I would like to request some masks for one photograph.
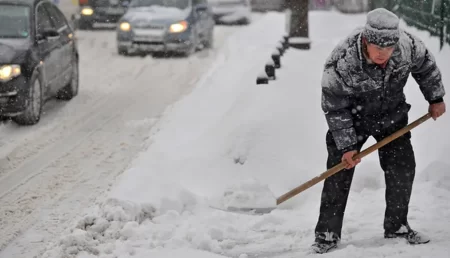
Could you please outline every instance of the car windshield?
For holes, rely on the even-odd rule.
[[[30,10],[28,6],[12,5],[0,4],[0,38],[27,38],[30,33]]]
[[[189,5],[189,0],[132,0],[129,6],[129,7],[133,8],[140,7],[148,7],[157,6],[168,7],[172,7],[180,9],[186,9]]]

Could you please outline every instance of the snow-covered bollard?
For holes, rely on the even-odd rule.
[[[280,43],[278,43],[276,47],[276,48],[280,53],[281,57],[282,55],[283,57],[285,50],[282,44]]]
[[[285,39],[281,39],[280,42],[280,43],[285,51],[289,48],[289,44]]]
[[[262,73],[257,76],[256,83],[257,85],[262,84],[267,84],[269,83],[269,79],[265,72],[263,73]]]
[[[283,37],[284,42],[288,45],[289,45],[289,35],[288,34],[284,34]]]
[[[265,71],[267,75],[270,80],[275,80],[276,78],[275,69],[275,65],[273,61],[272,60],[268,62],[267,62],[265,66]]]
[[[274,51],[271,56],[272,59],[274,63],[275,68],[281,68],[280,52],[278,51]]]
[[[281,35],[281,39],[280,41],[284,48],[284,49],[288,49],[289,47],[289,34],[285,33],[285,35],[284,33],[282,37]]]

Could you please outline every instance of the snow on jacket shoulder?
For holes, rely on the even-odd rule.
[[[400,39],[385,69],[373,64],[367,63],[362,52],[361,41],[361,34],[364,28],[357,28],[348,37],[337,45],[325,62],[322,80],[322,108],[325,114],[329,129],[332,133],[338,149],[345,151],[356,149],[357,133],[374,134],[404,118],[411,106],[406,102],[403,90],[410,73],[418,84],[426,100],[432,103],[441,101],[445,93],[441,78],[441,73],[437,66],[434,58],[420,39],[402,30]]]

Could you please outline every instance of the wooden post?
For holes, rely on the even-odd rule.
[[[289,45],[294,48],[301,49],[310,49],[309,30],[308,14],[309,8],[309,0],[285,0],[286,7],[290,10],[290,14],[289,29],[288,33],[289,37]]]

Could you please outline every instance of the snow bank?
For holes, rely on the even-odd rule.
[[[152,200],[158,207],[162,198],[180,200],[171,197],[184,190],[191,192],[181,194],[185,196],[191,195],[192,205],[203,197],[222,196],[228,187],[233,187],[235,183],[241,183],[243,179],[256,180],[252,186],[267,184],[268,180],[256,181],[259,176],[257,171],[250,170],[240,164],[246,164],[251,147],[255,144],[261,127],[260,123],[267,123],[271,117],[258,117],[260,107],[254,105],[261,101],[259,94],[260,89],[255,83],[256,76],[263,68],[284,33],[284,15],[271,13],[249,26],[245,27],[230,38],[222,50],[215,65],[199,83],[195,92],[191,94],[175,105],[160,123],[157,129],[158,133],[153,139],[152,145],[148,152],[137,158],[132,169],[125,174],[123,183],[119,184],[112,195],[118,198],[139,202]],[[270,98],[270,96],[261,95],[261,97]]]
[[[247,190],[268,188],[276,197],[325,171],[326,158],[325,135],[327,128],[320,106],[320,85],[323,63],[333,47],[357,25],[365,24],[365,15],[344,15],[332,12],[310,12],[312,49],[308,51],[289,50],[282,59],[282,69],[277,71],[277,80],[267,85],[255,85],[255,77],[267,61],[284,28],[284,17],[278,14],[270,14],[234,35],[222,51],[215,66],[202,80],[194,92],[175,105],[155,129],[149,149],[137,158],[130,169],[122,175],[108,201],[100,207],[98,213],[81,221],[73,231],[62,239],[60,247],[64,256],[81,258],[100,257],[218,257],[214,254],[230,257],[303,257],[308,254],[318,213],[321,183],[286,202],[270,214],[255,216],[224,212],[210,208],[205,204],[210,200],[232,195],[240,197],[220,201],[257,200],[262,196],[241,195]],[[435,122],[428,122],[413,130],[413,142],[417,155],[417,178],[411,202],[410,222],[413,227],[433,236],[430,244],[413,248],[400,240],[387,241],[382,238],[382,226],[384,211],[384,179],[376,153],[364,159],[355,174],[344,223],[342,248],[333,253],[333,257],[446,257],[450,249],[447,230],[450,219],[449,185],[450,162],[446,158],[450,149],[450,139],[444,132],[450,131],[449,114]],[[410,80],[406,88],[408,101],[413,104],[411,121],[427,112],[427,105],[414,81]],[[444,83],[449,86],[450,50],[447,46],[436,58],[444,74]],[[424,33],[409,29],[430,44],[431,52],[437,54],[437,40]],[[370,138],[365,147],[375,142]]]

